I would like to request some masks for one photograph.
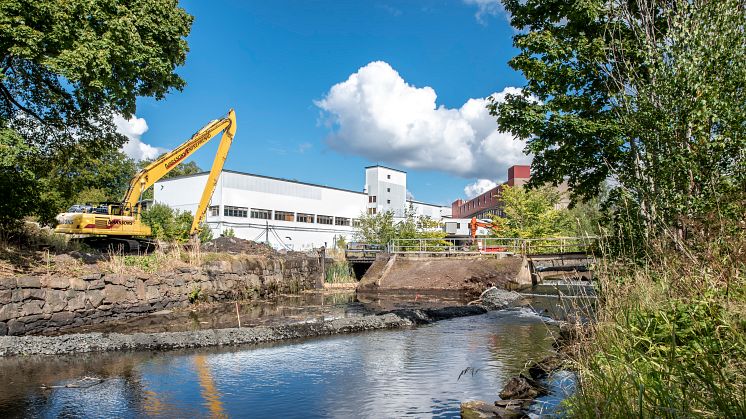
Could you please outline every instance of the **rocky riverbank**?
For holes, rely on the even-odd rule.
[[[254,344],[381,329],[405,328],[451,318],[483,314],[491,310],[504,308],[514,303],[520,298],[520,294],[493,288],[484,293],[480,300],[471,305],[433,309],[411,309],[395,310],[375,315],[287,325],[216,329],[181,332],[137,333],[128,334],[116,333],[90,333],[53,336],[0,336],[0,356],[51,355],[128,350],[166,350],[184,348]]]

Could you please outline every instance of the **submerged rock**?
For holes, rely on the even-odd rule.
[[[500,418],[522,418],[527,416],[521,410],[510,407],[503,407],[478,400],[476,401],[472,401],[462,402],[460,408],[461,417],[464,419]]]
[[[553,372],[559,369],[563,366],[563,360],[559,355],[555,354],[556,355],[551,355],[538,362],[533,363],[529,366],[528,371],[529,375],[534,379],[541,379],[546,377]]]

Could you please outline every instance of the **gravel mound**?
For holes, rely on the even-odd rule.
[[[220,237],[201,244],[201,251],[214,252],[222,252],[234,254],[238,254],[242,253],[254,255],[264,255],[266,256],[279,254],[275,250],[266,244],[238,238],[234,237]]]

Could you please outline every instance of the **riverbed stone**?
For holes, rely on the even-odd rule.
[[[15,280],[17,280],[17,286],[20,288],[41,288],[41,283],[40,279],[36,277],[25,276],[23,277],[19,277]]]
[[[520,376],[511,378],[499,394],[499,395],[503,400],[526,399],[531,399],[548,394],[547,389],[539,383],[532,379],[522,375]]]

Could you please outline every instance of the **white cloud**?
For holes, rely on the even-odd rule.
[[[117,132],[126,136],[128,140],[121,149],[126,155],[138,161],[145,159],[152,159],[163,153],[165,149],[152,146],[141,141],[141,137],[148,129],[148,125],[144,118],[138,118],[134,115],[130,120],[125,119],[120,115],[114,115],[114,122]]]
[[[341,152],[365,157],[369,160],[412,169],[434,170],[465,177],[492,179],[505,179],[508,166],[529,163],[530,158],[523,153],[524,142],[513,138],[510,134],[497,131],[497,124],[486,108],[487,98],[470,99],[458,109],[450,109],[436,104],[437,95],[433,88],[427,86],[420,88],[410,85],[386,62],[376,61],[362,67],[345,81],[332,86],[323,99],[315,102],[323,111],[323,120],[332,131],[327,140],[330,147]],[[508,93],[521,93],[519,88],[507,87],[501,92],[492,95],[499,101]]]
[[[478,22],[484,25],[487,22],[484,20],[485,16],[496,16],[502,14],[507,14],[504,8],[501,0],[463,0],[465,4],[469,5],[473,5],[477,6],[477,13],[474,15]]]
[[[478,179],[473,183],[468,185],[463,189],[467,199],[471,199],[497,186],[498,183],[488,179]]]

